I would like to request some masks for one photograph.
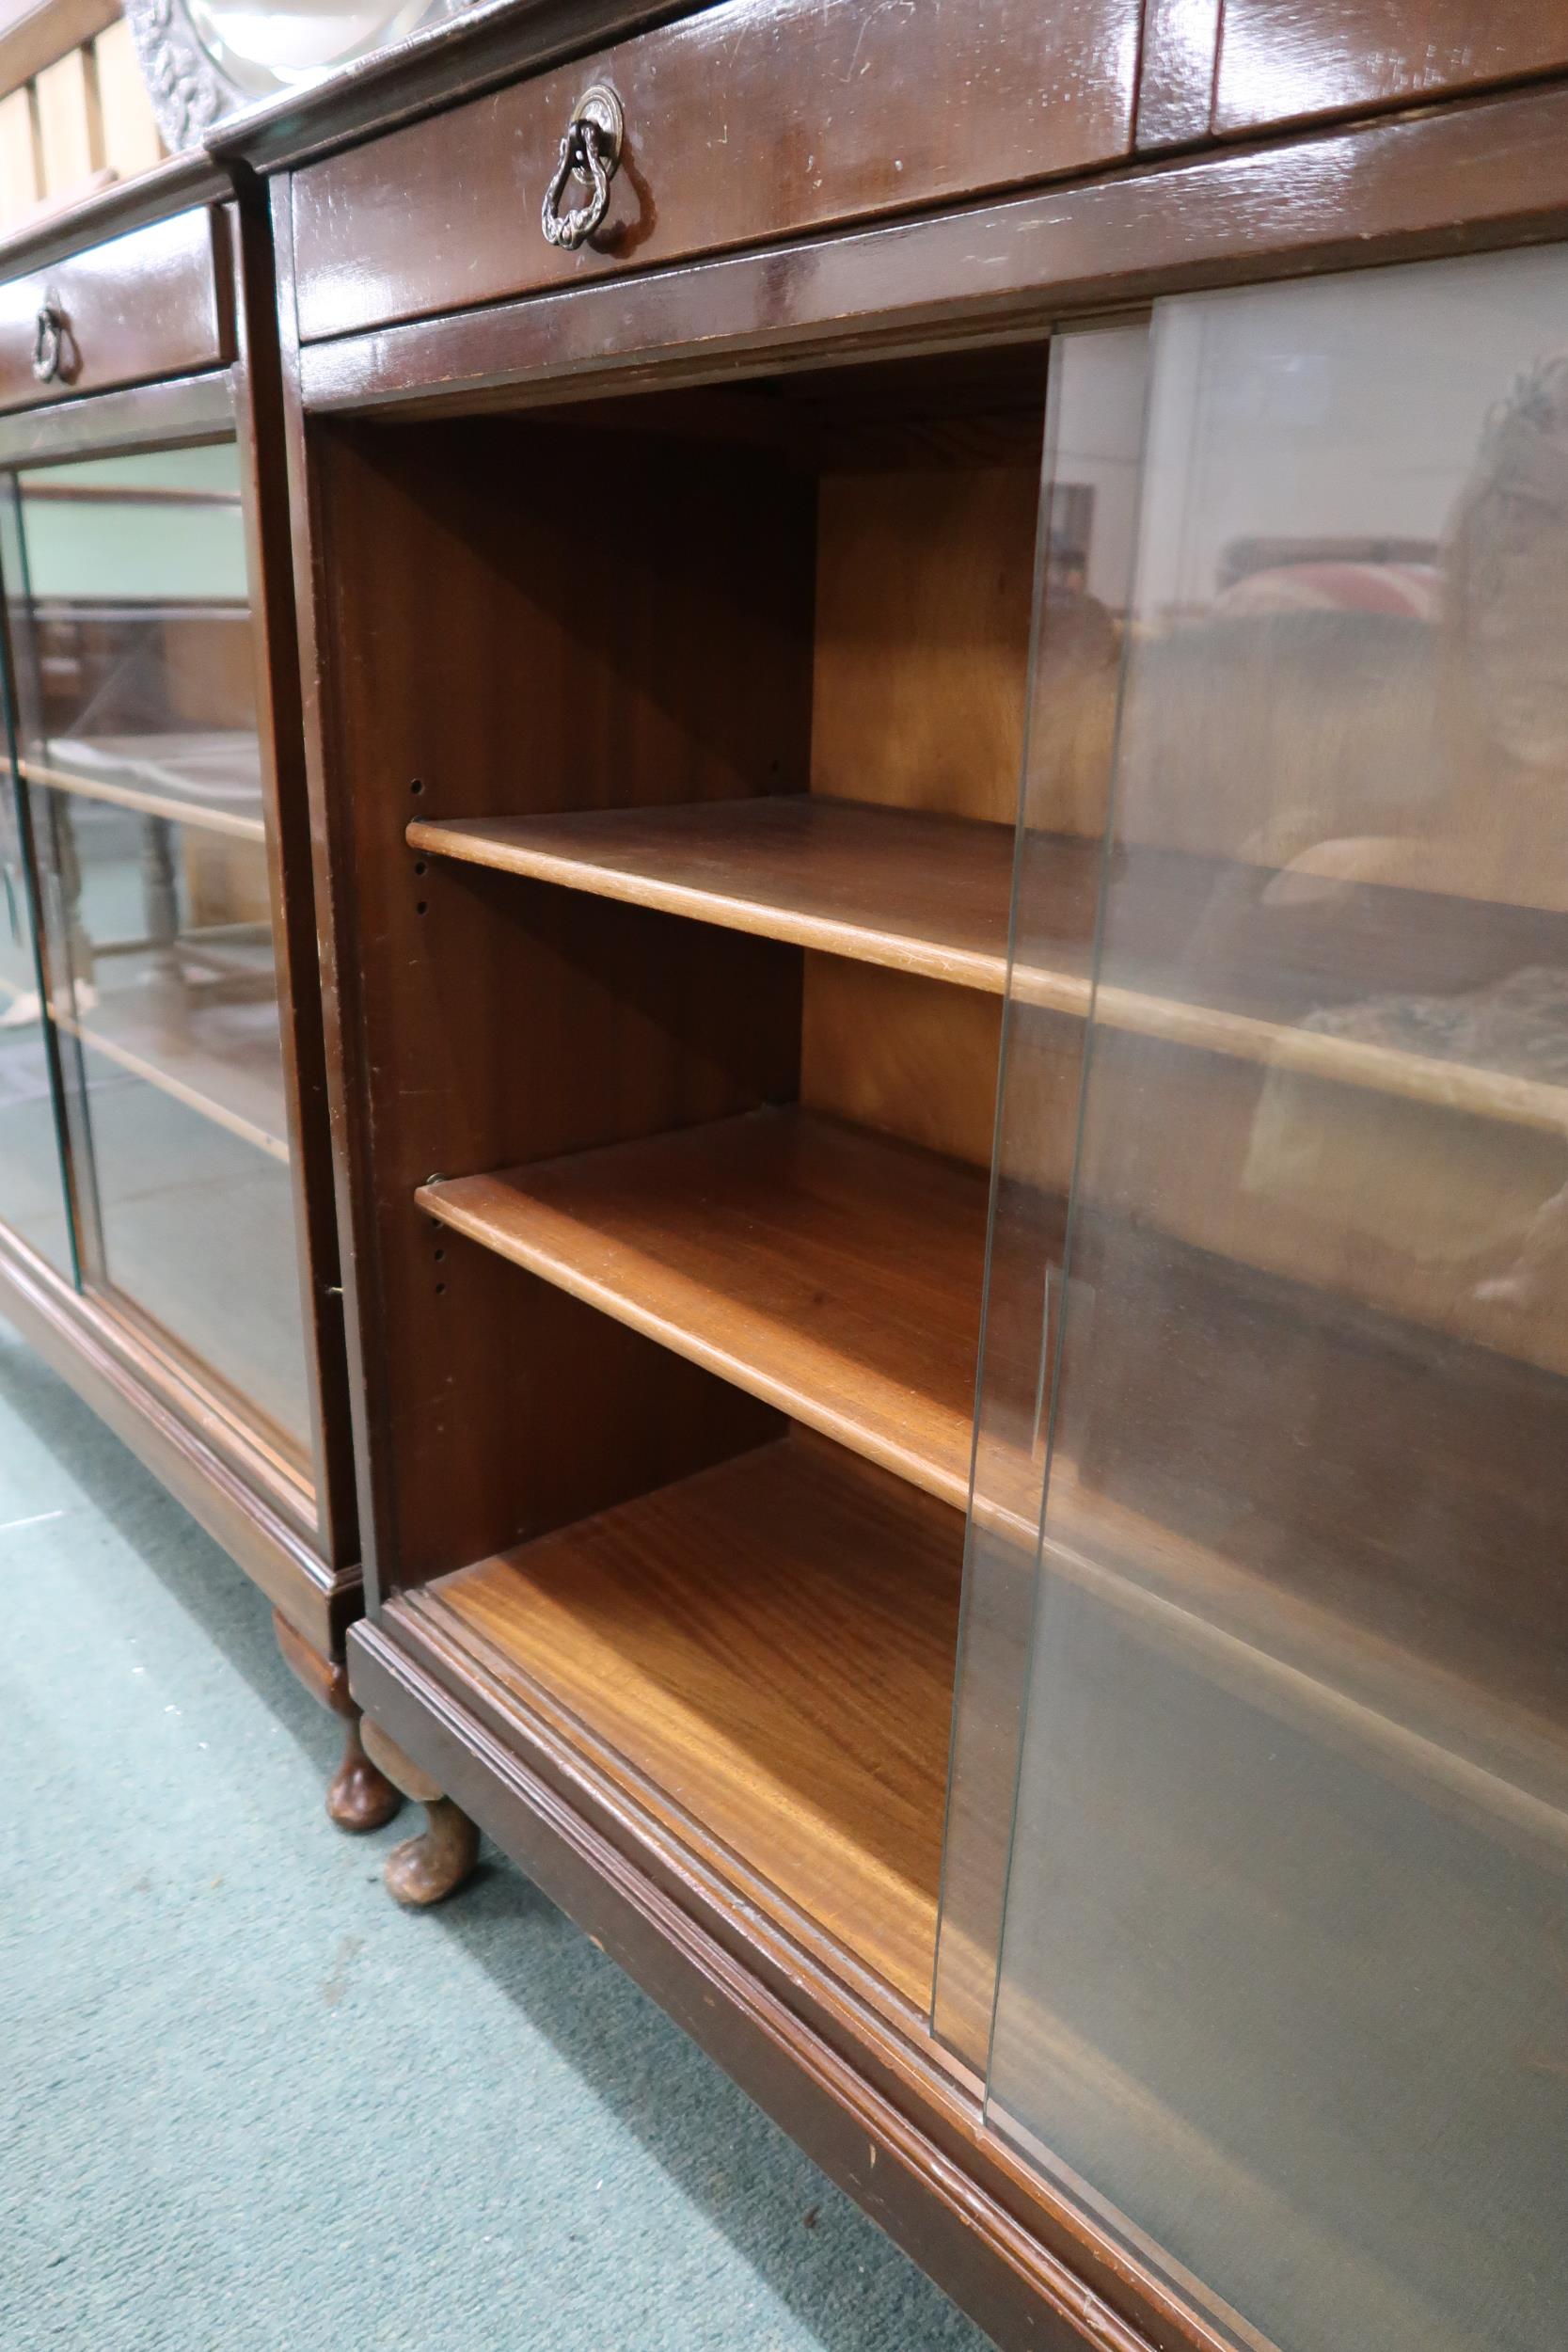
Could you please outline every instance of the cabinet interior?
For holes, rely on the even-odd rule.
[[[378,1572],[539,1706],[558,1713],[789,1921],[827,1931],[845,1962],[924,2013],[930,1994],[1014,838],[1023,738],[1043,416],[1044,351],[1023,346],[520,413],[326,427],[319,456],[342,682],[335,710],[361,914],[359,1098],[374,1176],[383,1398]],[[1069,1147],[1078,1032],[1064,1023],[1062,1158]]]

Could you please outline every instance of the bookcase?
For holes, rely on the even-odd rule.
[[[360,1750],[342,1644],[360,1587],[287,528],[272,268],[265,217],[203,159],[183,159],[31,230],[0,264],[0,646],[5,723],[0,826],[0,1308],[179,1496],[261,1588],[290,1664],[347,1723],[346,1755],[327,1794],[332,1816],[350,1829],[383,1822],[399,1800]]]
[[[1568,564],[1568,107],[1549,29],[1468,41],[1461,18],[1367,0],[1348,75],[1332,9],[816,10],[733,1],[659,20],[630,8],[432,37],[318,102],[239,125],[232,151],[271,182],[315,894],[367,1610],[348,1646],[372,1754],[433,1812],[399,1891],[455,1892],[485,1828],[1008,2347],[1541,2352],[1560,2332],[1564,1763],[1561,1600],[1568,705],[1559,613]],[[1289,12],[1300,71],[1242,87],[1237,61]]]

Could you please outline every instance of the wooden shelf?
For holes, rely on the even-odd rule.
[[[51,1007],[57,1026],[119,1067],[280,1162],[290,1159],[276,1003],[198,1005],[177,1017],[150,988],[106,991],[85,1016]]]
[[[437,1581],[420,1602],[488,1647],[483,1663],[530,1701],[541,1692],[624,1760],[651,1802],[676,1809],[755,1876],[758,1899],[781,1896],[922,2010],[930,1997],[962,1556],[962,1518],[816,1438],[797,1435]]]
[[[988,1196],[987,1178],[963,1165],[800,1111],[764,1110],[724,1121],[504,1172],[430,1183],[416,1197],[428,1214],[961,1509],[967,1497]]]
[[[810,796],[784,797],[503,819],[414,823],[407,829],[410,845],[422,850],[847,957],[998,993],[1005,989],[1013,843],[1011,829],[983,821]]]
[[[1000,824],[816,796],[783,796],[737,802],[411,824],[406,837],[420,850],[995,993],[1007,991],[1012,832]],[[1091,1009],[1108,1028],[1555,1134],[1568,1128],[1568,1086],[1308,1030],[1306,1016],[1346,994],[1340,922],[1322,923],[1315,963],[1294,961],[1289,915],[1275,918],[1281,943],[1250,941],[1227,971],[1223,956],[1195,959],[1193,945],[1211,911],[1246,882],[1262,892],[1271,874],[1184,853],[1135,853],[1136,914],[1124,910],[1118,930],[1145,948],[1146,985],[1094,984],[1091,955],[1101,845],[1062,834],[1035,837],[1028,874],[1026,921],[1034,936],[1023,940],[1010,986],[1020,1001],[1084,1019]],[[1379,961],[1354,974],[1363,993],[1392,993],[1410,983],[1413,938],[1506,930],[1523,960],[1568,953],[1568,927],[1560,919],[1371,883],[1343,889],[1348,922],[1379,937]]]

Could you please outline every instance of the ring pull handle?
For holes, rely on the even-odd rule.
[[[583,245],[601,225],[608,208],[610,184],[619,166],[624,131],[623,110],[613,91],[604,85],[594,85],[578,101],[561,146],[559,162],[542,205],[541,226],[547,244],[572,250]],[[558,209],[570,179],[592,189],[587,203],[562,213]]]
[[[40,384],[46,384],[57,379],[61,373],[65,348],[66,323],[63,314],[51,303],[45,301],[37,313],[32,358],[32,374]]]

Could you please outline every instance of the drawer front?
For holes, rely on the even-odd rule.
[[[1215,91],[1214,128],[1232,134],[1339,111],[1368,109],[1478,88],[1503,79],[1568,70],[1568,10],[1560,0],[1225,0]]]
[[[294,176],[293,201],[300,332],[308,340],[491,301],[532,289],[807,232],[829,225],[1081,169],[1129,149],[1140,0],[736,0],[313,165]],[[626,140],[602,229],[575,253],[550,246],[541,229],[541,207],[576,101],[594,83],[608,84],[624,107]]]
[[[232,356],[227,275],[219,278],[214,212],[201,206],[0,285],[0,409],[42,404],[134,383],[200,372],[224,364]]]

